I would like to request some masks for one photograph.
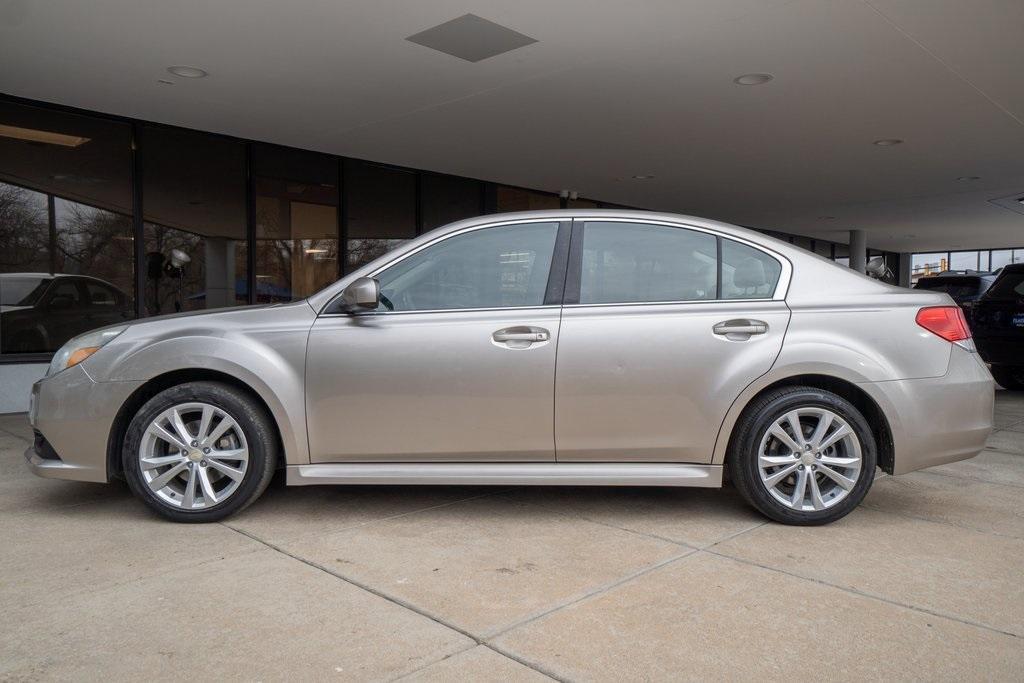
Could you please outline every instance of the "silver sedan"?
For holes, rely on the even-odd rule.
[[[594,210],[498,214],[451,224],[416,238],[301,302],[151,318],[98,330],[73,339],[56,354],[47,375],[33,387],[30,417],[37,438],[25,457],[39,476],[99,482],[122,476],[145,505],[175,522],[218,521],[254,502],[281,468],[289,484],[421,484],[722,486],[724,470],[747,502],[775,521],[818,525],[844,516],[864,498],[879,468],[893,475],[971,457],[980,452],[992,427],[994,384],[958,308],[946,295],[888,286],[786,243],[735,226],[672,214]]]

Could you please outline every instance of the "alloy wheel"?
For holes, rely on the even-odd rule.
[[[862,455],[860,442],[850,424],[836,413],[821,407],[805,407],[792,410],[775,420],[762,437],[758,452],[758,470],[762,483],[775,500],[791,509],[799,511],[819,511],[832,507],[847,497],[858,481],[862,466]]]
[[[139,467],[144,482],[154,494],[164,502],[180,509],[191,510],[205,509],[223,502],[236,492],[244,477],[249,464],[249,452],[244,433],[236,420],[224,410],[206,403],[190,402],[172,406],[155,417],[146,428],[138,450]]]

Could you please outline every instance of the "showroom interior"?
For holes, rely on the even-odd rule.
[[[551,209],[637,209],[697,216],[749,228],[900,288],[948,271],[990,273],[1024,261],[1024,3],[1012,0],[698,0],[629,2],[498,0],[228,2],[108,0],[86,3],[0,1],[0,537],[25,549],[0,560],[13,623],[0,650],[0,676],[165,678],[185,669],[173,644],[127,659],[112,609],[143,633],[172,628],[210,675],[257,680],[302,678],[477,680],[674,680],[712,676],[771,680],[830,661],[821,677],[1009,680],[1024,666],[1024,596],[1018,582],[1024,556],[1024,398],[998,388],[993,437],[978,458],[897,477],[880,474],[863,508],[833,528],[788,529],[753,518],[735,496],[674,491],[418,487],[348,487],[303,498],[280,485],[236,522],[170,530],[103,486],[23,478],[30,391],[65,341],[95,328],[161,315],[301,301],[404,242],[454,221],[488,214]],[[219,632],[259,636],[225,655],[206,649]],[[151,609],[178,600],[186,583],[209,605]],[[60,657],[29,636],[59,632]],[[793,643],[776,650],[764,633],[793,632]],[[271,657],[265,644],[285,626],[291,634]],[[167,562],[158,558],[165,544],[190,550]]]

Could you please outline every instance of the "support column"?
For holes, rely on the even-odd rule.
[[[909,253],[899,253],[899,261],[898,284],[902,287],[911,287],[912,267],[912,255]]]
[[[850,267],[858,272],[862,273],[866,272],[867,257],[866,235],[864,230],[854,229],[849,231],[849,241]]]

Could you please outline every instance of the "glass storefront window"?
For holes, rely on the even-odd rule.
[[[72,337],[95,328],[134,317],[133,284],[134,266],[131,224],[131,126],[107,120],[4,102],[0,106],[0,221],[0,354],[50,354]]]
[[[422,174],[421,179],[421,210],[423,231],[427,231],[458,220],[477,216],[483,214],[482,201],[482,182],[459,177],[429,174]]]
[[[978,251],[967,251],[965,252],[951,252],[949,259],[949,268],[952,270],[978,270]]]
[[[989,271],[989,265],[990,251],[979,251],[979,270],[984,271]]]
[[[146,261],[144,265],[145,289],[143,294],[146,312],[151,315],[246,304],[248,300],[247,282],[246,179],[244,144],[224,138],[158,127],[145,127],[142,132],[144,229]]]
[[[557,195],[544,193],[520,188],[499,185],[496,189],[496,212],[528,211],[535,210],[560,209],[560,200]]]
[[[370,163],[357,161],[346,161],[344,177],[348,228],[347,253],[345,272],[350,272],[382,255],[416,235],[416,177],[414,173]]]
[[[1008,249],[1006,250],[994,250],[990,252],[991,256],[990,269],[994,271],[1002,267],[1011,263],[1013,258],[1013,251]]]
[[[268,145],[253,145],[253,160],[256,179],[256,297],[258,302],[290,301],[308,296],[337,280],[339,274],[338,255],[338,165],[335,157]]]
[[[948,269],[948,252],[936,252],[930,253],[912,254],[912,270],[911,272],[912,282],[916,282],[919,277],[933,275]]]

